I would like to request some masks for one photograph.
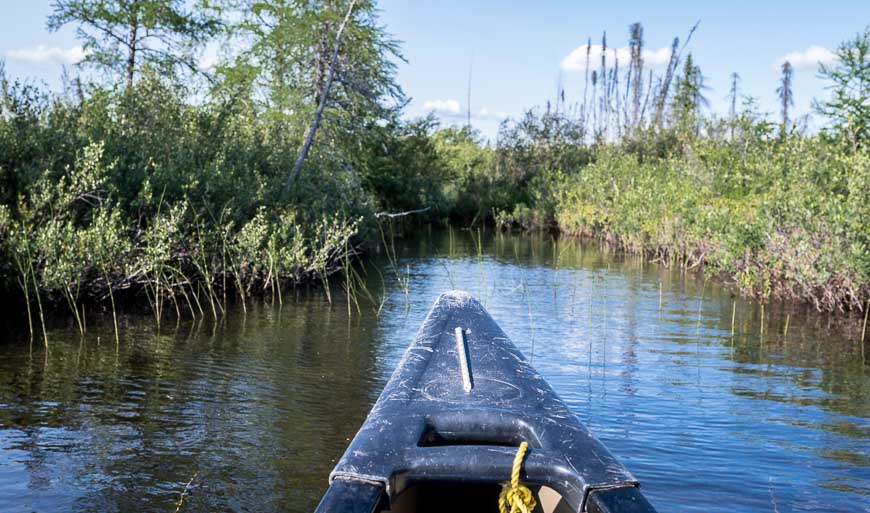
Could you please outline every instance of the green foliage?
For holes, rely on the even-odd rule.
[[[19,288],[29,309],[32,300],[65,300],[82,328],[80,302],[114,300],[115,293],[146,296],[159,322],[167,300],[177,309],[182,300],[193,313],[207,305],[216,317],[231,292],[245,299],[257,286],[279,293],[282,286],[333,273],[356,243],[362,220],[378,207],[399,208],[421,204],[443,205],[437,155],[427,122],[404,124],[397,119],[404,98],[394,79],[398,45],[378,23],[374,3],[358,0],[342,39],[333,85],[317,140],[305,162],[306,169],[288,197],[282,190],[322,93],[336,33],[347,9],[344,2],[265,0],[259,2],[152,0],[123,1],[65,0],[54,3],[49,28],[74,25],[85,52],[83,63],[104,72],[101,80],[82,83],[79,76],[64,95],[53,95],[24,81],[8,81],[0,65],[0,276],[6,288]],[[193,76],[202,74],[196,59],[205,42],[217,37],[229,42],[207,88]]]
[[[706,265],[709,270],[731,277],[743,292],[766,300],[771,297],[797,299],[814,303],[819,309],[860,308],[870,284],[870,227],[866,199],[870,157],[865,153],[846,157],[829,153],[833,149],[817,137],[808,139],[791,136],[783,141],[757,142],[748,147],[726,140],[697,140],[690,145],[691,159],[674,157],[643,163],[619,150],[600,153],[596,162],[567,181],[556,182],[558,201],[556,219],[561,229],[571,233],[605,236],[628,249],[653,255],[657,259],[690,267]]]
[[[48,20],[48,28],[53,31],[71,23],[76,25],[77,35],[83,42],[84,53],[82,63],[95,66],[105,71],[126,77],[127,85],[132,85],[134,74],[144,67],[155,67],[165,72],[176,74],[181,67],[186,71],[198,72],[196,52],[210,38],[218,33],[220,22],[207,2],[197,2],[193,9],[185,10],[186,2],[179,0],[140,0],[115,2],[102,0],[60,0],[53,3],[53,11]]]
[[[698,124],[701,119],[701,109],[710,105],[703,93],[708,87],[703,84],[704,79],[700,69],[694,62],[690,52],[685,61],[682,75],[677,79],[675,94],[673,99],[672,114],[674,125],[685,131],[693,130],[697,132]]]
[[[861,308],[870,290],[870,181],[870,156],[866,151],[844,152],[837,141],[794,133],[781,134],[749,98],[741,111],[728,121],[714,121],[688,116],[692,122],[657,131],[641,130],[622,142],[587,145],[584,141],[542,136],[540,128],[568,122],[533,118],[533,113],[513,125],[503,127],[498,147],[481,147],[453,128],[434,132],[449,183],[442,188],[449,191],[480,182],[487,214],[498,227],[555,228],[567,233],[600,237],[630,251],[641,252],[663,262],[723,275],[744,293],[761,299],[786,298],[810,302],[820,309]],[[447,194],[453,213],[470,220],[469,207],[478,203]],[[703,121],[705,136],[696,135],[695,123]]]
[[[322,94],[333,49],[335,35],[347,9],[346,1],[311,2],[306,0],[259,0],[241,9],[235,16],[239,20],[232,30],[250,40],[250,44],[237,58],[223,66],[219,73],[225,78],[220,87],[227,90],[242,88],[254,92],[257,98],[261,93],[270,108],[270,116],[291,113],[291,117],[308,122]],[[373,121],[394,116],[403,99],[402,93],[395,81],[396,59],[401,59],[398,43],[378,25],[375,4],[368,0],[359,0],[342,36],[341,49],[329,102],[324,115],[324,129],[334,135],[338,131],[366,131]]]
[[[443,193],[445,200],[450,207],[449,213],[463,219],[471,219],[485,217],[493,208],[506,205],[509,201],[500,192],[504,189],[498,184],[500,177],[494,172],[492,152],[481,143],[479,135],[467,129],[446,128],[433,133],[432,139],[444,171],[439,186]]]
[[[541,113],[533,109],[528,111],[515,123],[503,123],[499,130],[497,146],[493,147],[484,145],[477,134],[467,129],[448,128],[434,132],[433,137],[446,170],[442,188],[449,203],[451,216],[474,223],[496,215],[500,212],[502,221],[512,220],[528,226],[533,218],[543,221],[547,216],[521,207],[534,204],[542,208],[546,207],[541,195],[547,196],[542,186],[541,176],[554,172],[579,169],[590,161],[593,151],[583,143],[584,133],[580,123],[549,108]]]
[[[429,207],[432,214],[447,214],[447,201],[442,186],[448,172],[438,148],[438,139],[429,135],[435,124],[434,118],[425,118],[397,126],[393,124],[382,127],[372,127],[366,144],[361,147],[356,159],[366,171],[363,177],[363,187],[374,192],[381,201],[381,207],[389,211],[400,212]]]
[[[831,120],[833,132],[848,144],[854,152],[859,148],[867,148],[870,143],[870,26],[851,39],[841,44],[836,51],[837,61],[831,65],[820,65],[819,75],[830,82],[831,97],[827,100],[813,102],[817,111]]]
[[[77,318],[81,301],[105,301],[109,292],[144,293],[158,312],[164,297],[176,302],[180,294],[188,295],[192,310],[195,296],[208,289],[204,301],[214,300],[240,279],[244,294],[257,286],[278,287],[335,271],[360,224],[359,218],[374,209],[372,197],[361,187],[358,173],[324,151],[315,153],[311,172],[304,176],[289,202],[279,197],[285,174],[296,155],[298,139],[287,137],[287,117],[271,115],[246,102],[215,100],[204,105],[192,104],[187,89],[147,71],[130,88],[92,87],[84,101],[72,101],[50,96],[26,84],[10,84],[2,79],[0,127],[0,192],[4,199],[0,213],[0,272],[7,288],[16,287],[31,299],[36,292],[44,298],[67,303]]]

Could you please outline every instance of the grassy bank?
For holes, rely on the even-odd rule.
[[[719,137],[663,140],[651,137],[652,147],[629,142],[573,147],[574,156],[556,155],[554,159],[586,160],[582,165],[541,169],[524,183],[513,183],[508,173],[490,181],[478,215],[465,212],[468,202],[454,214],[468,220],[489,216],[500,228],[553,229],[569,234],[596,237],[627,251],[643,253],[651,260],[717,276],[743,294],[763,301],[775,299],[810,303],[821,311],[864,309],[870,292],[870,155],[865,151],[851,152],[835,140],[797,134],[779,135],[770,127],[766,136],[758,137],[759,122],[747,119],[730,137],[732,125],[724,121],[710,131],[730,134]],[[515,164],[514,148],[492,147],[487,159],[509,169]]]
[[[607,150],[578,176],[556,175],[548,185],[553,198],[551,215],[562,232],[600,236],[630,251],[643,252],[653,260],[690,269],[702,269],[734,285],[742,293],[762,300],[775,299],[808,302],[820,310],[861,309],[870,295],[870,201],[870,159],[866,153],[845,156],[817,138],[790,137],[761,144],[744,141],[701,142],[687,147],[683,156],[641,161],[620,151]]]

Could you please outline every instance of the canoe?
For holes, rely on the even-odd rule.
[[[315,513],[499,511],[499,493],[516,467],[520,481],[534,495],[536,512],[649,513],[656,511],[639,490],[639,483],[575,416],[502,331],[478,300],[465,292],[455,291],[440,295],[363,424],[330,475],[328,488]],[[529,449],[517,459],[518,446],[525,442]]]

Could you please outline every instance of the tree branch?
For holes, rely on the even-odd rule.
[[[396,213],[380,212],[373,214],[377,218],[383,217],[392,218],[401,217],[417,213],[421,213],[429,211],[432,207],[426,207],[424,208]]]
[[[326,81],[312,124],[304,141],[303,146],[289,175],[287,181],[285,188],[285,195],[289,194],[295,180],[309,151],[316,132],[320,124],[323,112],[326,106],[329,90],[333,81],[335,69],[338,58],[342,35],[345,28],[350,19],[357,0],[351,0],[346,14],[337,32]]]

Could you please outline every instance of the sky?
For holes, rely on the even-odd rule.
[[[675,36],[684,39],[694,23],[701,21],[687,49],[704,74],[711,111],[724,115],[728,110],[727,95],[732,71],[741,74],[741,92],[759,98],[762,109],[778,116],[776,90],[780,76],[779,65],[787,57],[796,68],[793,87],[796,115],[811,113],[811,99],[827,97],[824,81],[817,76],[818,61],[831,62],[836,46],[870,24],[870,0],[839,0],[621,1],[555,0],[545,1],[495,0],[379,0],[381,24],[401,43],[405,62],[399,64],[398,80],[410,101],[405,116],[412,118],[434,112],[445,125],[465,123],[470,71],[472,124],[492,139],[502,118],[518,118],[527,108],[543,105],[556,97],[561,82],[568,104],[582,99],[586,41],[590,36],[596,46],[606,30],[609,49],[627,47],[629,24],[639,21],[643,24],[647,63],[656,71],[662,71],[668,55],[666,50]],[[53,88],[60,88],[63,65],[71,66],[83,55],[72,26],[50,33],[45,22],[51,10],[52,0],[0,0],[0,54],[9,76],[43,81]],[[620,51],[620,66],[626,64]]]

